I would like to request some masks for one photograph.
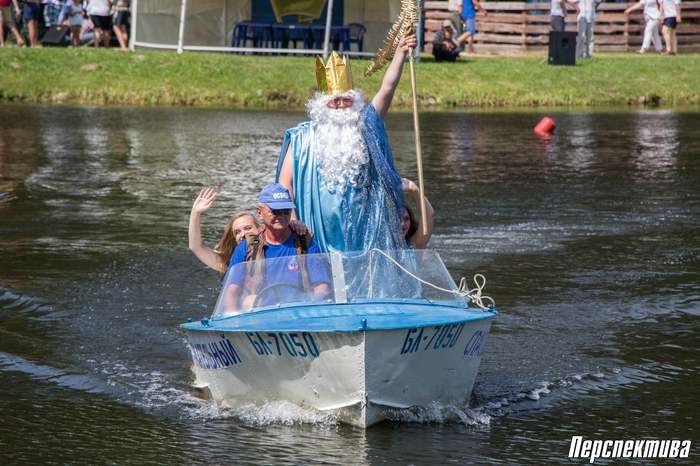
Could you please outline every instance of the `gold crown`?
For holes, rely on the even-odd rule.
[[[316,56],[316,73],[318,89],[320,92],[332,94],[339,93],[344,93],[353,89],[353,81],[349,57],[341,58],[334,50],[331,54],[325,66],[320,56]]]

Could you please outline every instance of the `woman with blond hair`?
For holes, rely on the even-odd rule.
[[[241,212],[235,215],[228,223],[221,239],[214,249],[203,244],[201,233],[201,214],[211,207],[218,193],[210,188],[202,189],[193,205],[189,225],[189,248],[205,265],[222,273],[226,271],[234,250],[238,244],[248,232],[256,232],[260,225],[256,218],[248,212]]]

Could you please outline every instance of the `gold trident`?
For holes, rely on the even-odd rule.
[[[401,11],[397,20],[391,28],[382,48],[376,53],[365,74],[367,76],[382,68],[393,55],[403,36],[418,25],[420,12],[422,8],[423,0],[402,0]],[[425,204],[423,174],[419,127],[415,70],[413,48],[409,46],[409,61],[413,108],[414,132],[416,150],[417,168],[421,198],[421,220],[423,227],[423,235],[427,236],[427,220]]]

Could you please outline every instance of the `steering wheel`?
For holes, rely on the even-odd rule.
[[[254,301],[253,300],[252,308],[256,308],[263,295],[271,290],[274,294],[275,298],[279,303],[280,299],[279,294],[277,288],[281,287],[285,287],[292,288],[302,293],[306,293],[308,291],[297,284],[289,282],[276,282],[278,283],[273,283],[262,288],[258,293]]]

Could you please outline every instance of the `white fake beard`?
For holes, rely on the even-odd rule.
[[[348,186],[353,187],[361,186],[363,179],[363,169],[369,161],[369,153],[360,130],[359,122],[364,104],[363,94],[359,91],[352,90],[345,94],[353,97],[353,105],[348,108],[329,108],[327,103],[339,95],[324,95],[319,93],[306,104],[307,110],[314,132],[314,153],[321,176],[329,192],[337,191],[342,195]]]

